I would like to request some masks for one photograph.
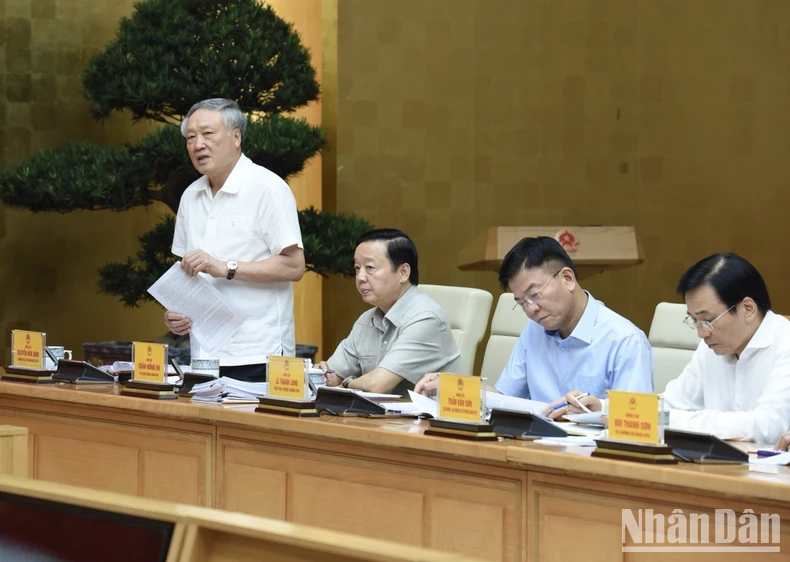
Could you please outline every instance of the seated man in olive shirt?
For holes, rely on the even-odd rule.
[[[372,392],[405,394],[428,372],[450,372],[461,373],[463,368],[460,356],[444,311],[431,297],[418,291],[418,257],[415,245],[405,233],[394,229],[377,229],[364,234],[358,241],[354,258],[357,289],[365,302],[375,307],[362,314],[355,323],[349,336],[341,342],[331,357],[318,365],[325,371],[325,379],[328,386],[340,386]]]

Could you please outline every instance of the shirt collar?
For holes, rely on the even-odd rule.
[[[381,329],[384,319],[395,326],[399,325],[410,303],[416,296],[420,294],[416,286],[412,285],[393,305],[385,316],[379,307],[375,309],[372,319],[374,326]]]
[[[587,344],[591,344],[598,313],[600,308],[600,304],[589,292],[585,291],[587,297],[587,303],[584,311],[575,328],[569,336],[574,338]],[[560,337],[558,330],[546,330],[545,333],[550,336]]]
[[[242,153],[239,159],[220,190],[222,193],[235,194],[239,192],[242,182],[236,181],[251,160]],[[207,176],[203,175],[187,189],[197,191],[210,191],[210,184]]]
[[[773,324],[775,323],[776,317],[775,313],[769,310],[761,321],[760,325],[745,347],[744,351],[748,349],[759,349],[769,347],[773,342],[774,333]]]

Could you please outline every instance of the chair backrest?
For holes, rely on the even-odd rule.
[[[689,362],[700,341],[696,331],[688,328],[682,323],[687,313],[686,305],[662,302],[657,305],[650,329],[648,338],[652,348],[654,361],[654,391],[661,394],[669,381],[678,377],[684,368]]]
[[[464,366],[464,374],[473,374],[477,346],[482,340],[486,330],[493,299],[491,293],[480,289],[463,287],[419,284],[420,292],[428,294],[442,307],[446,314]]]
[[[481,372],[481,376],[487,378],[486,384],[494,385],[508,362],[514,347],[521,333],[528,322],[528,318],[521,307],[514,307],[515,301],[512,293],[504,293],[499,297],[491,325],[491,333],[486,346]]]

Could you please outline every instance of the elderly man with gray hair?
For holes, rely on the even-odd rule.
[[[295,199],[288,185],[274,173],[254,163],[241,152],[248,121],[237,104],[229,99],[208,99],[195,104],[184,117],[181,128],[193,166],[203,175],[184,191],[179,205],[172,251],[181,258],[181,267],[190,276],[201,275],[209,281],[247,316],[245,323],[219,353],[220,375],[255,382],[266,380],[267,355],[295,355],[292,282],[301,279],[306,268]],[[172,332],[181,335],[191,332],[191,319],[167,310],[164,322]],[[207,356],[193,336],[191,342],[192,358]]]

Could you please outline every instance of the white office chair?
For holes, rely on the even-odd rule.
[[[490,336],[486,346],[481,372],[481,376],[487,379],[486,384],[491,385],[495,384],[508,362],[513,349],[521,333],[528,322],[528,318],[520,306],[516,306],[514,311],[515,300],[512,293],[505,293],[500,296],[492,319]]]
[[[662,394],[668,382],[678,377],[684,368],[689,362],[700,341],[696,330],[690,329],[682,323],[687,313],[686,305],[662,302],[657,305],[650,329],[648,339],[653,351],[654,367],[654,391]]]
[[[478,345],[482,340],[485,333],[493,300],[491,293],[480,289],[473,288],[420,284],[418,288],[420,292],[428,294],[442,307],[446,314],[455,340],[459,349],[464,368],[464,374],[473,374],[476,351]]]

